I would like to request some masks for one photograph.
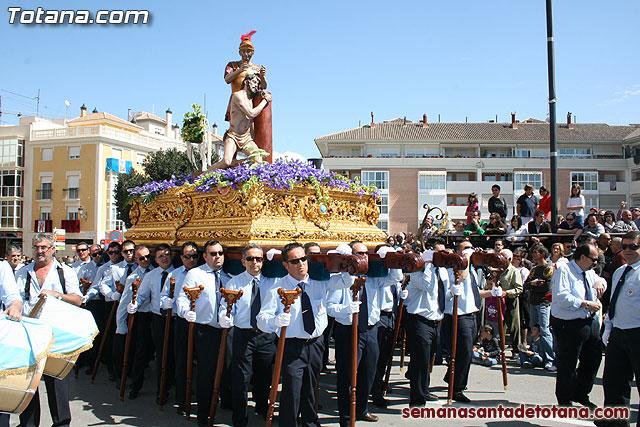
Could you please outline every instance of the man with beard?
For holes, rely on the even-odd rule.
[[[251,134],[252,124],[253,120],[259,115],[272,99],[271,93],[264,91],[260,91],[260,80],[258,76],[254,74],[249,74],[244,78],[241,90],[232,94],[230,105],[230,126],[224,136],[224,158],[212,166],[210,170],[217,169],[225,169],[233,165],[238,150],[249,156],[258,148]],[[262,99],[258,105],[254,107],[252,99],[260,93]],[[254,160],[260,161],[262,157],[258,157]]]

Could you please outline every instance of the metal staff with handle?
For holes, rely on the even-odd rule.
[[[218,356],[212,397],[208,425],[209,427],[213,427],[216,413],[219,392],[225,356],[226,344],[228,336],[229,328],[223,328],[220,346]],[[226,316],[230,317],[233,306],[243,295],[243,291],[241,290],[235,291],[227,290],[223,287],[220,287],[221,296],[227,304],[226,312]]]
[[[356,422],[356,406],[357,384],[357,364],[358,342],[358,312],[352,313],[352,324],[351,369],[351,376],[350,381],[351,385],[350,404],[350,426],[354,427]],[[355,279],[353,285],[349,288],[352,292],[352,301],[357,302],[358,300],[358,294],[365,285],[366,279],[365,275]],[[367,316],[368,312],[363,314]]]
[[[282,364],[285,343],[287,326],[282,326],[278,342],[269,399],[269,405],[266,420],[266,427],[271,427],[273,422],[273,416],[275,408],[275,403],[277,398],[278,388]],[[283,313],[290,313],[290,306],[294,303],[298,296],[302,294],[302,289],[298,287],[294,290],[285,290],[281,288],[278,289],[278,293],[284,306]]]
[[[193,345],[194,322],[189,322],[188,339],[187,362],[186,394],[185,401],[185,416],[188,421],[190,419],[191,401],[191,386],[193,371]],[[196,301],[205,288],[202,284],[197,287],[191,287],[191,288],[184,286],[183,289],[190,302],[190,311],[195,311]]]
[[[159,404],[161,410],[163,410],[165,395],[167,374],[166,374],[168,362],[168,356],[170,335],[170,331],[172,315],[172,308],[168,308],[166,312],[165,328],[163,345],[161,374]],[[175,278],[171,276],[169,284],[169,298],[174,299],[175,283]]]
[[[391,343],[391,348],[385,374],[382,391],[384,397],[386,394],[388,389],[388,385],[390,376],[390,372],[392,367],[394,351],[397,343],[400,331],[402,316],[404,305],[404,300],[400,299],[398,310],[398,316],[394,330],[393,339]],[[410,279],[410,275],[405,273],[402,281],[401,286],[402,290],[405,290],[408,284]]]
[[[98,353],[95,361],[90,380],[90,383],[93,384],[95,380],[106,342],[106,338],[110,332],[111,326],[114,321],[115,316],[120,301],[115,301],[110,312],[107,322],[103,331]],[[119,282],[121,281],[115,280],[117,293],[122,293],[125,287]]]
[[[133,329],[135,314],[129,314],[128,321],[128,328],[125,344],[122,373],[120,388],[120,400],[124,402],[124,397],[126,386],[126,382],[128,367],[128,363],[131,341],[133,333]],[[135,304],[136,299],[138,290],[140,283],[140,278],[136,278],[131,284],[132,288],[132,297],[131,302]]]

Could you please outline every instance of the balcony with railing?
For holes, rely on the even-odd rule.
[[[169,145],[174,146],[179,145],[164,138],[145,135],[141,135],[137,133],[114,128],[102,125],[87,126],[71,127],[39,130],[33,130],[31,139],[36,141],[40,140],[97,137],[99,136],[128,142],[152,148],[156,148]]]
[[[52,198],[52,188],[48,187],[43,187],[35,190],[38,194],[38,199],[36,200],[51,200]]]

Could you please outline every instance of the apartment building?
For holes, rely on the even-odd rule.
[[[13,242],[29,245],[34,232],[50,232],[55,228],[66,230],[67,253],[73,244],[82,241],[97,242],[108,237],[110,231],[122,229],[114,197],[114,191],[119,175],[140,166],[149,153],[159,150],[173,148],[184,150],[186,146],[180,138],[178,126],[172,123],[171,111],[167,111],[165,120],[147,113],[137,113],[140,120],[136,123],[96,110],[89,115],[83,105],[79,117],[69,120],[60,119],[48,120],[38,117],[22,117],[17,126],[0,126],[0,175],[2,179],[0,202],[0,255],[4,254],[6,245]]]
[[[550,188],[549,149],[549,123],[531,118],[519,122],[513,113],[511,123],[428,123],[426,114],[417,123],[406,119],[395,119],[378,123],[373,121],[367,125],[318,137],[315,142],[322,156],[324,168],[353,178],[358,177],[364,184],[375,184],[382,192],[378,227],[390,232],[408,231],[415,232],[426,211],[425,204],[439,207],[453,219],[465,219],[468,193],[477,192],[483,217],[488,217],[487,201],[491,196],[491,186],[498,183],[513,215],[513,207],[525,184],[530,183],[537,189],[543,184]],[[564,213],[571,185],[577,183],[581,185],[587,206],[617,210],[621,200],[640,205],[640,125],[612,126],[601,123],[573,123],[569,112],[566,123],[557,124],[558,160],[558,190],[559,212]]]

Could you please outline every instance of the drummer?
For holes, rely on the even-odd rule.
[[[16,283],[23,300],[23,314],[28,315],[37,301],[39,295],[46,295],[80,307],[82,297],[77,276],[72,268],[57,261],[54,257],[55,252],[54,237],[52,233],[37,233],[32,240],[34,261],[18,271],[16,275]],[[53,423],[57,426],[69,425],[71,421],[71,413],[69,405],[69,376],[61,380],[45,375],[43,376],[50,404],[49,408]],[[20,416],[20,425],[39,425],[36,421],[40,419],[40,398],[37,390],[26,410]],[[56,405],[50,405],[53,401]]]

